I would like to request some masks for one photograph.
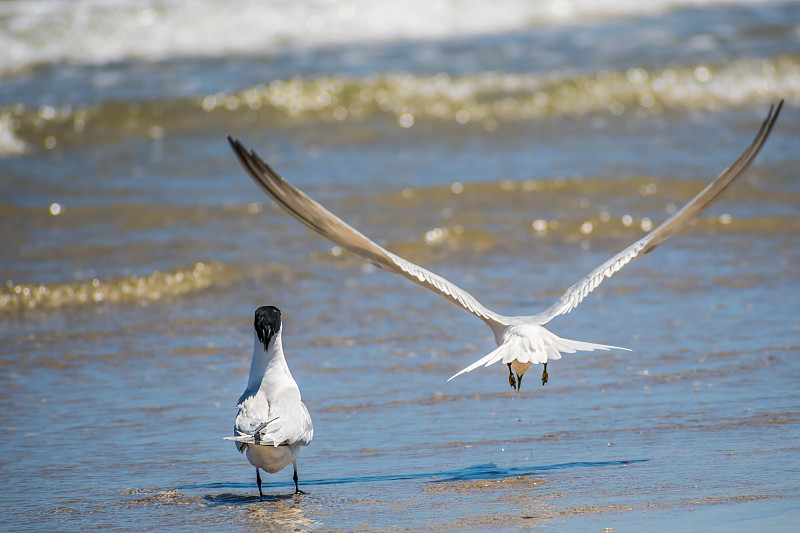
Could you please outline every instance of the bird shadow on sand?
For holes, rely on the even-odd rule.
[[[213,495],[209,494],[202,497],[209,504],[213,506],[218,505],[248,505],[256,503],[271,503],[292,501],[303,496],[289,493],[285,494],[265,494],[262,499],[257,495],[227,492]]]
[[[539,475],[577,468],[589,468],[623,466],[636,464],[649,461],[649,459],[634,459],[597,462],[575,462],[546,465],[518,467],[500,467],[493,463],[487,463],[475,465],[460,469],[432,473],[428,472],[368,476],[341,478],[334,478],[322,480],[307,480],[303,483],[307,486],[317,485],[380,482],[410,480],[426,480],[431,483],[478,480],[495,480],[514,477]]]
[[[585,461],[521,467],[501,467],[493,463],[480,464],[458,469],[435,472],[397,473],[382,475],[343,477],[323,479],[304,479],[302,485],[306,487],[328,485],[366,483],[379,483],[397,481],[411,481],[416,480],[433,484],[461,481],[492,480],[530,476],[541,476],[574,469],[589,468],[604,468],[623,467],[647,462],[651,459],[632,459],[634,460],[594,461]],[[252,494],[228,492],[208,495],[201,497],[212,505],[246,505],[264,502],[285,502],[305,497],[290,492],[274,494],[272,491],[290,490],[290,484],[282,483],[263,483],[264,492],[270,492],[262,498]],[[244,483],[213,483],[209,484],[176,487],[180,490],[233,490],[252,491],[254,484]]]

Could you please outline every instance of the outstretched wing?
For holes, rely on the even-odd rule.
[[[228,140],[241,163],[258,185],[283,209],[316,232],[346,249],[363,257],[380,268],[400,275],[444,297],[473,314],[491,326],[496,325],[508,325],[506,318],[490,310],[481,304],[469,293],[438,275],[389,252],[349,225],[280,176],[252,150],[248,152],[239,141],[228,135]]]
[[[783,105],[783,100],[776,106],[771,106],[767,117],[763,122],[759,131],[750,145],[739,157],[691,201],[651,232],[592,271],[572,286],[549,308],[533,317],[539,324],[544,325],[555,317],[569,312],[580,304],[586,296],[590,293],[604,280],[610,277],[628,263],[652,250],[659,244],[671,236],[696,217],[716,201],[719,197],[737,178],[743,174],[756,157],[772,130]]]

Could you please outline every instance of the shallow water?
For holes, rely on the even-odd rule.
[[[289,13],[273,2],[239,13],[218,12],[216,4],[140,3],[114,37],[104,3],[72,2],[83,15],[45,44],[38,36],[61,17],[58,3],[2,2],[0,8],[0,184],[0,390],[2,509],[7,530],[252,530],[665,531],[792,530],[800,517],[800,358],[799,127],[800,4],[792,3],[698,3],[690,9],[666,0],[647,11],[621,0],[602,12],[581,3],[470,5],[442,2],[433,18],[423,4],[403,17],[376,18],[362,2],[300,3]],[[278,171],[390,250],[436,271],[506,314],[531,314],[553,303],[561,291],[686,202],[747,146],[770,105],[782,97],[788,100],[772,136],[748,174],[695,224],[605,283],[576,310],[549,325],[563,337],[626,346],[633,352],[574,353],[550,364],[546,387],[532,368],[519,395],[509,389],[504,365],[445,380],[494,347],[489,328],[440,298],[332,246],[274,207],[239,167],[224,138],[229,132],[257,149]],[[294,497],[290,469],[265,478],[266,499],[259,503],[253,469],[226,441],[250,364],[253,309],[269,303],[283,309],[286,356],[314,421],[315,439],[298,460],[302,497]],[[282,30],[250,29],[252,20],[274,21],[284,15]],[[137,32],[147,25],[153,41],[137,48]]]

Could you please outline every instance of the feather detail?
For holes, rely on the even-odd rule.
[[[685,226],[716,201],[731,184],[744,173],[756,157],[769,136],[784,104],[782,99],[777,107],[772,106],[754,139],[737,160],[727,167],[723,172],[682,208],[649,233],[602,264],[567,289],[557,302],[546,310],[532,317],[537,323],[544,325],[557,316],[568,313],[577,306],[606,279],[610,277],[631,261],[646,254]]]
[[[515,361],[524,364],[538,364],[560,359],[562,353],[573,353],[577,351],[614,350],[621,350],[630,351],[629,349],[615,346],[584,342],[561,338],[538,324],[524,323],[511,326],[506,329],[497,348],[482,358],[463,369],[448,379],[449,381],[462,374],[473,370],[481,366],[487,367],[495,363],[500,362],[507,364]]]

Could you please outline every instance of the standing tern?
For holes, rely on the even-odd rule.
[[[281,311],[274,306],[261,306],[255,312],[254,325],[255,335],[254,348],[247,387],[237,402],[238,411],[235,421],[233,437],[225,437],[226,440],[234,440],[238,452],[245,453],[250,464],[256,467],[256,476],[260,498],[263,498],[262,485],[259,469],[275,474],[292,462],[294,469],[295,494],[304,494],[299,488],[296,462],[301,446],[309,445],[313,436],[313,426],[308,410],[301,400],[300,391],[288,368],[282,348],[281,335]]]
[[[649,252],[694,219],[717,200],[732,183],[743,174],[756,157],[771,132],[783,105],[782,99],[776,107],[772,105],[753,141],[741,155],[692,200],[652,231],[593,270],[566,290],[556,302],[544,311],[530,316],[505,316],[489,309],[477,301],[472,295],[445,279],[386,250],[340,219],[280,176],[252,150],[248,152],[239,141],[228,135],[228,140],[241,163],[258,185],[283,209],[319,234],[387,271],[398,274],[444,297],[478,317],[491,328],[498,348],[452,376],[448,381],[466,372],[501,361],[509,366],[509,384],[519,392],[523,375],[532,364],[543,363],[542,384],[548,382],[547,361],[560,359],[562,353],[586,351],[620,349],[612,346],[576,341],[558,337],[544,327],[554,318],[571,311],[604,280],[610,277],[631,261]]]

